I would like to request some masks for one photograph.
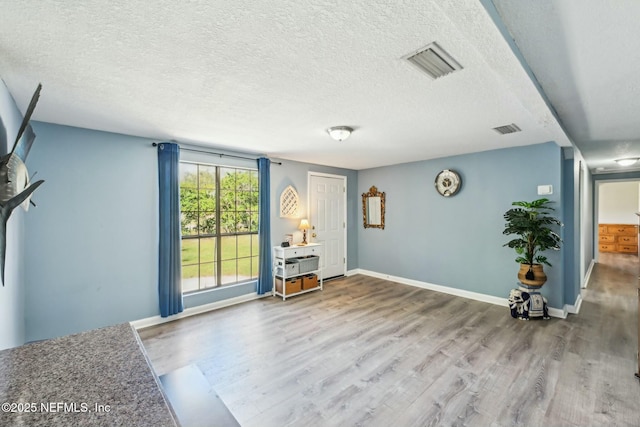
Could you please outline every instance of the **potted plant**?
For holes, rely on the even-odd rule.
[[[503,245],[514,249],[519,256],[514,260],[521,264],[518,278],[524,285],[541,287],[546,282],[547,278],[542,265],[552,266],[544,255],[539,254],[549,249],[560,250],[561,238],[551,227],[556,226],[562,226],[561,221],[549,214],[555,209],[550,206],[551,200],[543,198],[529,202],[520,201],[511,203],[515,207],[507,211],[504,215],[506,222],[503,234],[518,236]]]

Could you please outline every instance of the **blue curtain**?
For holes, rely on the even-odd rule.
[[[159,193],[159,302],[161,316],[166,317],[183,311],[183,300],[181,286],[181,238],[179,184],[179,162],[180,150],[178,145],[173,143],[160,143],[158,147]]]
[[[259,179],[259,274],[256,291],[260,295],[270,292],[273,286],[272,269],[271,241],[270,224],[270,160],[266,158],[257,158]]]

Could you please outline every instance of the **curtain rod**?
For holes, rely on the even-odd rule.
[[[247,160],[258,160],[255,158],[235,155],[220,153],[209,151],[200,150],[180,147],[180,150],[195,152],[207,154],[220,156],[221,158],[224,157],[228,157]],[[272,164],[282,165],[282,163],[281,162],[277,162],[271,161]],[[159,144],[153,141],[152,146],[156,147]]]

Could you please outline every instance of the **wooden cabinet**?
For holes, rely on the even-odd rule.
[[[309,245],[284,247],[278,246],[273,247],[273,273],[274,287],[272,292],[274,296],[281,296],[283,300],[291,296],[317,290],[322,290],[323,286],[322,275],[322,245],[318,243],[309,243]]]
[[[600,252],[610,252],[636,254],[638,253],[638,226],[630,224],[599,224],[599,236],[598,243]]]

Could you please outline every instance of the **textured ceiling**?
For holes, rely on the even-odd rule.
[[[161,139],[195,143],[301,161],[360,169],[486,150],[554,141],[565,147],[572,144],[480,1],[476,0],[365,0],[347,1],[333,0],[263,1],[247,0],[137,1],[125,0],[69,2],[64,0],[4,0],[0,17],[0,74],[23,112],[38,82],[44,85],[34,120]],[[432,81],[402,58],[435,41],[464,66],[462,70]],[[344,142],[332,141],[325,129],[336,124],[355,127],[353,136]],[[595,111],[572,111],[571,99],[561,98],[558,110],[578,119],[599,114]],[[524,131],[503,137],[491,128],[515,123]],[[576,136],[611,137],[604,128],[584,130]],[[577,81],[557,83],[551,78],[550,85],[570,83],[570,87],[559,89],[576,97]],[[628,94],[623,99],[635,107],[639,99]],[[543,6],[526,8],[543,15]],[[572,123],[568,127],[572,132],[581,126]],[[517,25],[521,18],[510,14]],[[605,75],[610,66],[597,72]],[[513,2],[523,7],[530,2]],[[573,73],[574,80],[584,75]]]
[[[640,157],[640,54],[640,0],[606,0],[493,0],[501,17],[557,113],[574,144],[578,146],[589,166],[597,173],[599,167],[605,172],[629,170],[618,166],[613,160],[626,157]]]

